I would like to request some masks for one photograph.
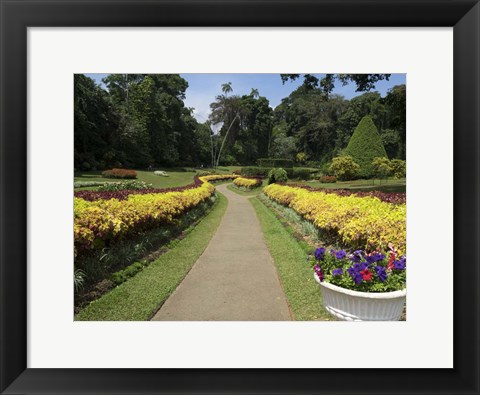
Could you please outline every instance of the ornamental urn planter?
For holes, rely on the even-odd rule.
[[[323,303],[327,311],[340,320],[349,321],[397,321],[401,319],[403,309],[406,299],[406,289],[390,292],[376,293],[353,291],[322,281],[322,283],[315,272],[314,279],[319,283],[322,293]]]

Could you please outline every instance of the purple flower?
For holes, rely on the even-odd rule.
[[[396,261],[393,263],[394,267],[394,269],[399,270],[404,270],[406,266],[406,258],[404,257],[403,256],[400,260]]]
[[[346,252],[343,250],[338,250],[340,251],[336,252],[335,257],[340,260],[345,258],[346,256]]]
[[[343,274],[343,272],[342,268],[336,268],[338,269],[334,269],[332,272],[333,277],[334,276],[338,276]]]
[[[359,266],[359,264],[355,264],[355,265],[351,267],[347,270],[348,274],[352,277],[353,281],[357,284],[359,284],[361,283],[363,279],[362,276],[360,272],[362,270],[358,270]]]
[[[376,266],[375,269],[376,272],[378,277],[381,282],[385,282],[387,278],[387,273],[385,267],[381,266]]]
[[[329,253],[332,255],[335,255],[336,253],[334,249],[330,249]]]
[[[320,247],[315,250],[315,258],[318,260],[323,260],[326,249],[322,247]]]
[[[353,262],[359,263],[362,260],[363,252],[362,250],[357,250],[348,256],[348,259],[352,261]]]
[[[374,252],[374,253],[368,255],[367,254],[365,258],[368,263],[371,264],[382,260],[385,259],[385,255],[382,254],[378,252]]]

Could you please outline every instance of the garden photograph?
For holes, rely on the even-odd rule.
[[[73,265],[74,321],[407,321],[406,153],[406,74],[97,74],[74,74],[74,172],[73,177],[74,261]]]

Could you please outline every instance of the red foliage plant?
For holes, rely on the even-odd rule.
[[[134,179],[138,176],[135,170],[123,169],[115,168],[110,170],[106,170],[102,172],[102,176],[105,178],[128,179]]]

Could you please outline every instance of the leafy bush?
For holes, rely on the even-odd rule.
[[[333,158],[332,163],[329,170],[334,174],[337,179],[344,181],[351,180],[357,177],[360,167],[353,159],[351,156],[345,156]]]
[[[244,176],[249,176],[253,177],[257,176],[258,177],[267,177],[269,172],[273,168],[265,168],[249,166],[247,167],[242,167],[240,171],[241,175]]]
[[[312,170],[308,168],[293,168],[295,169],[291,169],[290,168],[291,172],[287,172],[288,177],[292,179],[305,180],[309,180],[311,177]]]
[[[322,183],[336,183],[337,180],[335,176],[322,176],[319,178],[319,182]]]
[[[373,121],[370,116],[364,116],[360,122],[352,135],[348,144],[344,152],[344,156],[351,156],[356,163],[360,166],[359,171],[359,176],[362,178],[370,178],[373,174],[372,162],[374,158],[387,156],[381,137]]]
[[[115,168],[110,170],[106,170],[102,172],[102,176],[105,178],[130,179],[134,179],[138,176],[135,170],[121,169]]]
[[[136,262],[122,270],[117,272],[113,274],[111,278],[112,281],[115,285],[119,285],[135,275],[139,272],[145,267],[144,263],[140,262]]]
[[[289,159],[281,159],[267,158],[263,158],[257,160],[259,167],[280,168],[293,168],[294,163],[293,160]]]
[[[258,187],[262,185],[262,180],[258,178],[250,178],[238,177],[232,182],[238,187],[242,187],[248,189],[253,189]]]
[[[143,181],[135,180],[131,181],[119,182],[110,182],[106,183],[98,188],[98,191],[103,191],[112,192],[124,190],[135,190],[152,189],[154,186]]]
[[[303,164],[304,163],[305,163],[308,158],[308,155],[304,152],[298,152],[296,156],[296,161]]]
[[[372,169],[373,175],[374,175],[379,178],[386,178],[390,175],[392,174],[392,168],[391,163],[389,159],[385,157],[376,157],[372,162]]]
[[[391,164],[393,176],[398,179],[407,177],[406,176],[406,161],[397,159],[394,159],[390,161]]]
[[[281,168],[277,168],[279,169],[272,169],[268,174],[268,184],[271,184],[279,182],[287,182],[288,180],[287,172],[283,169]]]

